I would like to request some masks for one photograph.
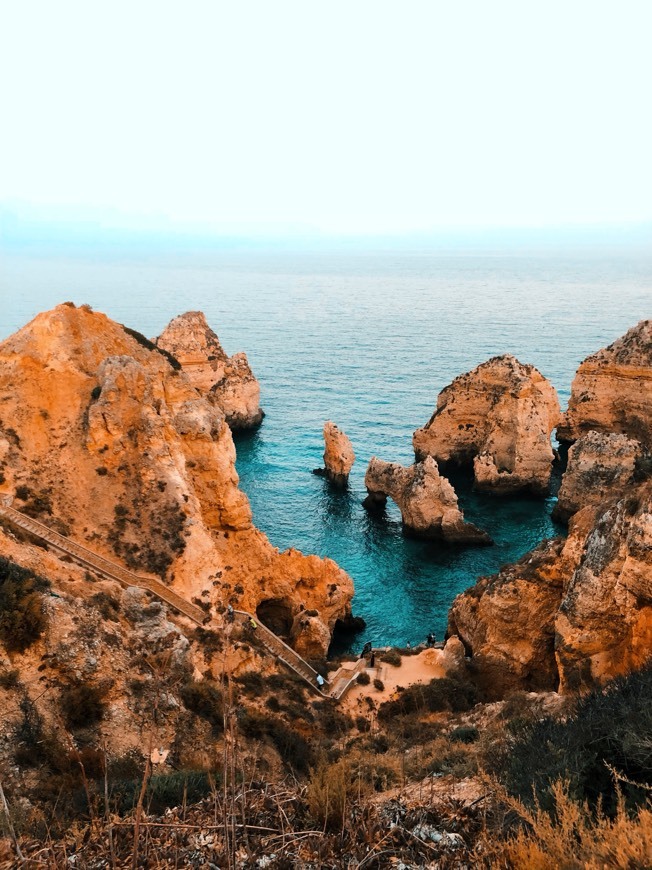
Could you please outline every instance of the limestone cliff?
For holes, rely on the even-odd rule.
[[[449,615],[449,634],[459,636],[472,658],[473,672],[488,697],[501,697],[513,689],[557,689],[561,691],[582,691],[642,666],[652,658],[652,485],[649,481],[630,488],[625,494],[581,509],[571,519],[568,539],[547,542],[492,578],[481,578],[476,585],[455,599]]]
[[[594,432],[581,436],[569,450],[567,469],[564,474],[558,496],[558,501],[553,511],[553,517],[559,521],[565,522],[582,507],[599,504],[609,495],[617,495],[634,482],[638,467],[644,459],[645,453],[640,443],[623,435]]]
[[[347,435],[342,431],[331,420],[324,423],[323,434],[325,444],[324,459],[325,467],[324,474],[333,483],[340,486],[345,486],[348,481],[348,477],[355,460],[355,456],[351,442]]]
[[[397,504],[401,512],[404,530],[410,534],[443,540],[452,543],[479,544],[490,544],[491,540],[487,534],[472,524],[465,522],[463,512],[459,509],[457,496],[450,482],[439,474],[437,463],[430,457],[409,467],[383,461],[373,457],[370,461],[365,477],[368,496],[364,503],[368,509],[383,509],[388,496]]]
[[[291,551],[279,553],[253,525],[248,500],[238,487],[233,440],[218,395],[211,389],[203,394],[163,347],[87,308],[65,304],[41,315],[0,345],[0,492],[15,495],[14,505],[102,554],[121,559],[131,569],[160,576],[186,598],[202,597],[219,613],[229,602],[251,612],[273,600],[285,609],[290,621],[303,609],[316,610],[327,637],[337,618],[350,614],[352,580],[332,561]]]
[[[580,366],[573,381],[568,409],[557,431],[557,435],[560,440],[572,442],[590,430],[621,433],[636,439],[648,447],[652,447],[652,320],[644,320],[610,345],[585,359]]]
[[[456,379],[439,394],[436,411],[426,425],[414,433],[413,443],[417,460],[431,455],[440,463],[473,464],[476,486],[481,489],[497,493],[508,493],[525,490],[544,495],[548,490],[553,455],[550,436],[559,419],[559,402],[554,388],[532,365],[523,365],[510,354],[493,358]]]
[[[217,335],[209,326],[203,313],[195,311],[183,314],[173,319],[156,341],[157,346],[165,350],[178,360],[194,387],[203,395],[211,394],[224,413],[227,422],[232,429],[245,429],[259,424],[263,416],[260,406],[260,387],[249,366],[246,354],[238,353],[229,358],[222,348]]]

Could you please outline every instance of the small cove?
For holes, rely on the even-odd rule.
[[[561,531],[550,519],[553,499],[497,498],[472,492],[467,481],[456,486],[467,519],[487,530],[495,541],[494,547],[454,548],[403,537],[398,510],[390,503],[385,518],[370,517],[362,507],[365,468],[372,455],[409,465],[412,432],[432,415],[438,392],[456,376],[494,355],[509,352],[538,367],[557,389],[564,408],[577,364],[588,354],[609,343],[642,318],[651,316],[652,258],[648,255],[498,251],[490,254],[415,252],[198,252],[182,254],[160,252],[28,257],[17,254],[2,255],[0,333],[4,338],[39,312],[68,299],[90,305],[152,337],[175,315],[186,310],[203,310],[228,353],[245,350],[260,384],[266,417],[258,431],[237,435],[237,469],[252,506],[255,522],[279,549],[290,547],[332,558],[351,574],[356,588],[353,611],[367,621],[367,630],[355,639],[356,650],[366,641],[401,645],[420,642],[431,629],[441,639],[454,595]],[[332,418],[351,437],[357,457],[347,492],[334,490],[311,470],[322,464],[322,425]]]

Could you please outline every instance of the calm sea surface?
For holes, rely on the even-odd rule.
[[[0,338],[4,338],[40,311],[66,300],[89,304],[148,335],[155,336],[175,314],[201,308],[229,353],[245,349],[262,388],[262,403],[267,415],[258,432],[237,438],[240,483],[251,500],[256,523],[280,549],[291,546],[334,558],[355,581],[354,612],[367,620],[367,631],[355,639],[355,649],[366,640],[401,645],[421,641],[432,628],[441,637],[452,598],[482,576],[519,557],[543,538],[560,533],[550,519],[552,500],[496,499],[474,495],[466,485],[458,490],[467,518],[486,529],[496,541],[494,547],[460,550],[402,538],[399,513],[391,504],[384,519],[370,519],[361,506],[365,468],[371,456],[410,464],[412,431],[430,418],[439,390],[459,374],[494,355],[509,352],[539,368],[557,388],[564,407],[576,366],[587,354],[611,342],[640,319],[652,316],[652,256],[544,254],[442,255],[430,253],[205,253],[169,255],[57,258],[5,254],[0,262]],[[323,421],[333,419],[352,439],[357,457],[348,492],[337,492],[310,471],[321,464]]]

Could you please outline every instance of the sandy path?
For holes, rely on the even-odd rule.
[[[365,698],[371,698],[377,706],[392,697],[398,685],[404,688],[416,683],[426,683],[435,678],[440,678],[446,675],[443,662],[443,651],[438,649],[427,649],[416,655],[402,657],[401,665],[397,667],[380,661],[380,656],[376,657],[376,668],[366,668],[372,682],[368,685],[354,684],[342,701],[343,710],[353,715],[368,713],[369,709]],[[385,684],[382,692],[373,687],[373,682],[377,677]]]

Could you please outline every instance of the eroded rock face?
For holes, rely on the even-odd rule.
[[[187,312],[172,320],[156,341],[157,346],[167,351],[178,360],[193,385],[204,395],[211,395],[222,410],[231,429],[245,429],[258,425],[264,416],[260,406],[260,387],[251,370],[245,353],[238,353],[229,358],[222,348],[217,335],[209,326],[202,312]]]
[[[345,486],[348,481],[348,477],[355,460],[355,456],[351,442],[347,435],[342,431],[332,421],[327,421],[324,425],[323,434],[325,445],[324,457],[325,473],[329,480],[339,486]]]
[[[294,611],[317,609],[327,635],[337,619],[351,614],[352,581],[334,562],[290,550],[281,554],[253,524],[248,500],[238,487],[233,439],[223,410],[213,391],[199,392],[184,371],[177,371],[161,352],[100,313],[66,304],[37,316],[31,323],[0,344],[0,470],[4,478],[0,492],[15,496],[14,505],[102,554],[121,561],[133,570],[160,577],[188,599],[202,597],[217,608],[229,604],[254,613],[260,601],[269,598],[289,600]]]
[[[475,678],[487,699],[501,698],[513,690],[556,690],[559,681],[554,652],[555,630],[555,616],[562,599],[563,581],[558,568],[558,562],[563,545],[562,541],[556,540],[541,545],[518,562],[503,569],[499,574],[479,579],[474,586],[456,598],[449,612],[448,635],[459,637],[471,657]]]
[[[414,433],[413,444],[417,459],[432,455],[439,463],[472,464],[477,488],[497,493],[509,493],[526,490],[539,494],[547,494],[553,458],[550,435],[559,420],[560,410],[555,388],[532,365],[523,365],[510,354],[490,359],[470,372],[457,378],[439,394],[436,412],[425,426]]]
[[[370,461],[365,477],[368,496],[364,503],[369,510],[382,509],[388,496],[396,503],[401,512],[404,530],[415,535],[443,540],[451,543],[490,544],[491,540],[487,534],[473,525],[464,521],[463,512],[459,509],[457,496],[450,482],[440,475],[436,462],[430,457],[409,467],[383,461],[373,457]]]
[[[640,443],[623,435],[611,433],[590,432],[582,436],[569,450],[568,465],[563,477],[557,503],[553,511],[553,516],[557,521],[567,522],[572,515],[587,505],[597,505],[610,495],[618,495],[628,486],[633,483],[637,468],[644,455],[644,451]]]
[[[562,692],[585,691],[646,664],[652,656],[652,484],[648,482],[629,489],[626,495],[582,508],[571,519],[568,539],[545,542],[518,562],[493,577],[480,579],[476,585],[455,599],[449,615],[449,634],[459,636],[472,658],[473,672],[488,698],[500,698],[513,689],[557,689]]]
[[[580,366],[573,381],[568,409],[557,431],[559,440],[573,442],[590,430],[621,433],[638,440],[647,447],[652,447],[652,320],[644,320],[606,348],[586,358]]]
[[[576,514],[571,523],[571,546],[582,540],[582,552],[567,588],[555,622],[557,635],[556,654],[562,692],[582,690],[642,667],[652,658],[652,484],[646,483],[624,496],[601,505],[597,510],[589,507]]]

